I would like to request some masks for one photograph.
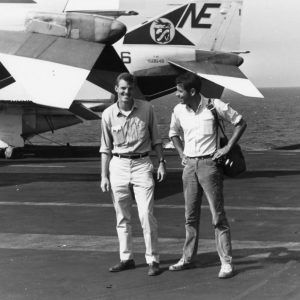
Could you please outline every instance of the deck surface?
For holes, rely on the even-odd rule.
[[[134,209],[133,228],[135,239],[135,253],[136,269],[119,273],[109,273],[107,268],[119,261],[115,224],[115,215],[109,195],[101,192],[99,187],[100,175],[100,162],[98,157],[30,157],[13,160],[0,159],[0,299],[54,300],[118,299],[224,299],[300,299],[300,151],[246,151],[248,171],[239,178],[224,180],[225,204],[227,215],[232,227],[233,253],[237,274],[232,279],[220,280],[216,277],[220,267],[214,244],[210,213],[205,198],[202,207],[199,249],[197,268],[179,272],[168,272],[168,266],[180,258],[185,234],[184,227],[184,204],[182,195],[181,166],[177,156],[170,151],[167,155],[168,175],[165,182],[157,184],[155,195],[155,214],[158,220],[162,274],[155,277],[148,277],[144,256],[144,245],[136,209]]]

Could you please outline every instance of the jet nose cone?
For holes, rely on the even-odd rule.
[[[244,60],[241,56],[238,56],[237,61],[237,66],[239,66],[243,64]]]
[[[101,17],[97,17],[95,20],[95,41],[108,44],[112,44],[116,42],[124,36],[126,32],[126,26],[122,23],[116,20],[108,18]]]
[[[127,30],[126,26],[122,23],[118,21],[114,20],[111,25],[111,30],[109,35],[109,39],[111,43],[115,43],[116,42],[120,39],[125,35]]]

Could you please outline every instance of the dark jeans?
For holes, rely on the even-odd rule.
[[[186,221],[185,225],[186,231],[186,237],[183,252],[183,258],[185,262],[193,262],[196,258],[198,246],[200,217],[201,209],[203,191],[207,197],[212,217],[212,221],[215,231],[215,238],[217,251],[221,261],[221,263],[231,263],[232,259],[232,255],[230,231],[230,227],[227,220],[224,209],[223,186],[223,175],[222,170],[218,168],[217,163],[210,158],[205,159],[188,159],[187,164],[183,171],[183,187],[185,202],[185,217]]]

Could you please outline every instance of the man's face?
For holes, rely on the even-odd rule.
[[[115,86],[115,90],[117,93],[118,97],[118,101],[124,102],[124,103],[132,101],[133,97],[132,95],[134,87],[134,85],[122,79],[121,79],[118,84],[118,85]]]
[[[182,84],[177,84],[176,89],[177,87],[176,95],[181,101],[184,104],[189,104],[190,102],[191,96],[190,92],[186,91],[183,86]]]

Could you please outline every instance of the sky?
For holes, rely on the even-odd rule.
[[[241,68],[258,87],[265,87],[300,86],[300,36],[299,32],[300,26],[300,0],[244,0],[241,39],[241,49],[249,50],[252,52],[248,55],[244,55],[245,61]]]

